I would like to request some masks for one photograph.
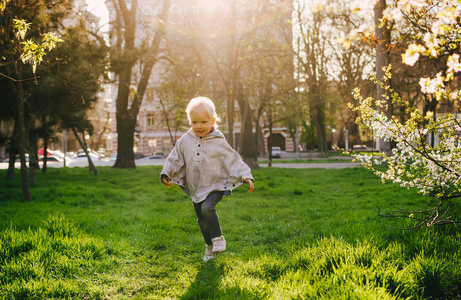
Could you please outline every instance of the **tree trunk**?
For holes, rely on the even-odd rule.
[[[269,115],[268,113],[269,123],[269,135],[267,140],[268,150],[268,167],[272,167],[272,144],[273,146],[272,139],[272,131],[273,127],[272,116],[272,109],[269,109]]]
[[[317,132],[318,138],[320,156],[323,157],[328,157],[328,151],[327,140],[325,124],[324,110],[324,106],[322,104],[318,103],[317,102],[316,109],[315,124]]]
[[[19,66],[18,77],[19,80],[17,84],[18,108],[18,134],[19,132],[18,141],[18,149],[20,157],[21,167],[21,172],[20,170],[21,178],[23,195],[23,199],[26,203],[31,201],[31,197],[27,171],[27,165],[25,157],[26,139],[25,132],[26,134],[24,109],[25,105],[25,97],[23,89],[21,68]]]
[[[255,145],[255,141],[253,135],[253,127],[251,117],[251,110],[248,101],[245,100],[243,95],[239,95],[238,100],[239,105],[241,113],[242,121],[240,140],[239,152],[241,153],[243,160],[251,169],[258,169],[260,168],[257,161],[257,151]]]
[[[378,26],[380,23],[383,16],[383,12],[386,7],[386,0],[380,0],[375,4],[374,11],[374,21],[376,26],[376,30],[375,34],[378,41],[376,48],[376,76],[378,81],[381,81],[384,75],[383,67],[387,66],[388,61],[386,52],[386,48],[389,44],[389,37],[385,26],[381,27]],[[380,139],[378,142],[378,151],[386,153],[390,151],[390,142]],[[376,84],[377,92],[376,96],[377,100],[382,100],[386,92],[379,83]],[[388,115],[388,111],[384,112]],[[387,103],[389,105],[391,104]]]
[[[15,164],[16,156],[17,152],[13,149],[12,150],[10,146],[9,159],[8,168],[6,176],[7,180],[11,181],[14,180],[15,176]]]
[[[28,142],[29,162],[29,182],[33,185],[37,184],[36,183],[36,171],[39,167],[38,159],[37,154],[37,138],[36,134],[32,134],[32,137],[29,133],[30,141]]]
[[[132,116],[132,118],[120,115],[117,115],[117,125],[118,141],[117,158],[113,168],[136,168],[134,161],[134,153],[133,149],[134,145],[134,135],[136,124],[136,118]]]
[[[97,175],[97,170],[94,165],[90,156],[89,155],[88,149],[86,144],[82,138],[80,136],[77,131],[73,126],[72,129],[72,130],[74,134],[80,145],[84,151],[88,159],[90,173],[93,173],[96,177]]]
[[[263,157],[265,156],[265,154],[264,139],[262,129],[259,123],[260,122],[263,109],[263,106],[261,106],[258,110],[258,111],[255,124],[256,132],[255,140],[256,150],[257,152],[260,151],[260,156]]]
[[[325,119],[325,105],[323,97],[323,86],[318,82],[316,82],[311,85],[309,90],[312,91],[310,94],[309,104],[311,113],[311,118],[312,122],[316,129],[320,155],[322,157],[328,157],[328,149],[326,136]]]
[[[18,154],[17,142],[19,138],[19,128],[18,124],[19,124],[18,120],[15,120],[14,124],[13,135],[10,140],[9,155],[9,161],[8,168],[6,176],[6,179],[11,181],[14,180],[15,176],[15,166],[16,154]]]
[[[49,139],[48,135],[45,135],[44,140],[44,154],[43,160],[42,173],[46,173],[47,169],[47,157],[48,137]]]

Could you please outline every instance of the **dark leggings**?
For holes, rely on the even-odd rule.
[[[194,209],[198,219],[197,220],[200,227],[201,232],[204,238],[207,245],[212,245],[212,238],[218,237],[222,235],[218,216],[215,207],[223,197],[224,192],[220,191],[216,191],[209,194],[205,200],[199,203],[194,203]]]

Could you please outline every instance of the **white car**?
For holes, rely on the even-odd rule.
[[[87,157],[85,153],[84,152],[79,154],[73,158],[71,159],[75,161],[83,160],[87,160]],[[96,154],[92,152],[89,152],[89,155],[92,160],[100,160],[101,158]]]
[[[352,149],[355,152],[369,152],[373,150],[372,148],[365,145],[354,145]]]
[[[281,156],[281,148],[279,147],[272,147],[272,157],[275,158],[280,158]]]

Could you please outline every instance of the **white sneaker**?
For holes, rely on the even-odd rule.
[[[212,249],[213,251],[213,245],[206,245],[205,256],[204,254],[203,260],[206,261],[216,258],[216,256],[213,252]]]
[[[214,254],[225,251],[226,249],[226,242],[224,236],[220,236],[212,239],[213,245],[213,249],[212,251]]]

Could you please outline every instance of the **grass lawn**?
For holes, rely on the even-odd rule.
[[[322,159],[316,158],[304,158],[294,159],[296,158],[290,159],[283,159],[276,158],[272,159],[272,163],[274,164],[281,163],[285,164],[288,163],[343,163],[352,162],[352,158],[346,157],[348,158],[320,158]],[[264,164],[268,164],[268,160],[266,159],[260,159],[257,163]]]
[[[461,236],[457,227],[442,227],[409,231],[393,230],[390,226],[403,227],[411,225],[407,220],[379,218],[377,207],[385,212],[397,206],[408,209],[420,207],[427,199],[415,193],[391,184],[382,185],[378,178],[362,167],[338,170],[266,168],[254,171],[255,191],[249,194],[246,185],[234,191],[233,196],[224,198],[217,207],[223,232],[228,243],[228,250],[212,261],[202,262],[204,246],[190,199],[176,187],[166,188],[159,183],[160,167],[139,167],[134,170],[116,170],[109,168],[98,168],[98,176],[91,176],[87,168],[49,169],[47,174],[37,173],[37,185],[32,187],[33,203],[21,203],[20,181],[5,182],[6,171],[0,170],[0,228],[0,299],[256,299],[461,299]]]

